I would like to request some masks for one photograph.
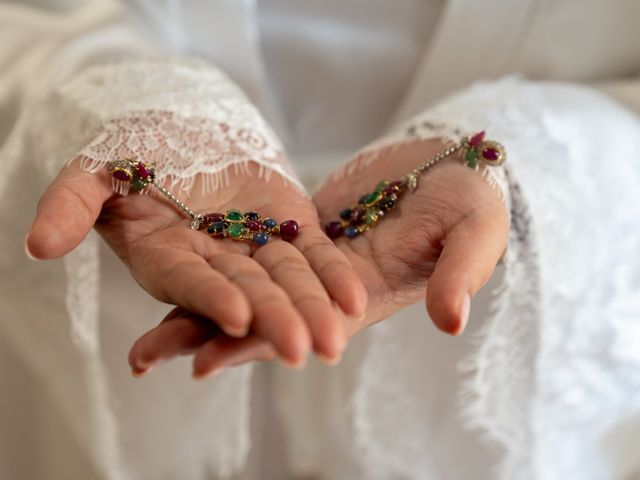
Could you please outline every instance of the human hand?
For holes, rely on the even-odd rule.
[[[187,203],[197,212],[225,211],[231,208],[256,211],[279,220],[296,219],[300,226],[300,234],[290,244],[275,237],[267,245],[257,248],[248,244],[227,239],[213,239],[201,231],[189,230],[189,221],[161,196],[142,195],[114,196],[106,169],[94,174],[82,171],[77,160],[62,170],[43,195],[39,203],[35,220],[26,238],[26,248],[33,258],[44,259],[60,257],[74,249],[86,236],[93,226],[128,267],[132,275],[143,288],[158,300],[178,306],[216,324],[229,337],[243,337],[249,332],[267,341],[286,363],[300,366],[311,348],[327,360],[339,357],[346,342],[340,311],[333,306],[334,301],[346,315],[361,316],[366,304],[366,291],[344,256],[321,231],[314,205],[275,175],[268,183],[259,177],[257,164],[249,164],[250,175],[230,175],[229,186],[209,194],[202,194],[201,179],[197,179]],[[152,366],[141,360],[134,365],[134,370],[140,374]]]
[[[505,248],[509,229],[508,213],[497,193],[475,172],[453,159],[447,159],[419,179],[419,188],[413,193],[406,193],[397,208],[371,230],[353,240],[340,239],[336,242],[367,286],[369,301],[364,322],[343,321],[348,334],[352,335],[365,326],[381,320],[403,307],[416,302],[424,295],[426,285],[427,308],[436,326],[447,333],[458,334],[463,331],[468,316],[470,299],[488,280]],[[179,311],[168,321],[163,323],[139,339],[131,350],[130,359],[140,355],[165,361],[178,354],[195,353],[194,372],[196,376],[207,376],[233,365],[252,360],[272,359],[274,352],[268,342],[251,335],[243,339],[234,339],[216,332],[203,332],[201,323],[188,312]],[[334,219],[340,210],[354,204],[360,194],[370,190],[380,179],[395,180],[444,147],[439,141],[425,141],[407,145],[389,152],[373,164],[357,174],[326,185],[314,198],[323,221]]]
[[[375,227],[351,240],[341,238],[337,242],[358,272],[366,271],[367,279],[377,286],[369,287],[371,300],[365,325],[387,318],[389,310],[394,311],[418,301],[426,294],[426,307],[435,325],[444,332],[456,335],[462,333],[468,319],[470,300],[490,278],[507,245],[509,230],[509,214],[499,195],[479,173],[467,167],[455,155],[441,161],[420,177],[416,191],[403,194],[396,209],[389,212]],[[323,221],[337,218],[340,210],[355,204],[358,197],[373,188],[379,180],[385,179],[393,181],[445,148],[440,140],[415,141],[383,152],[380,158],[360,172],[326,185],[315,195],[314,200]],[[360,329],[363,325],[352,324],[353,328]]]

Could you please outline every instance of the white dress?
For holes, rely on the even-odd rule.
[[[536,0],[473,2],[467,0],[390,2],[198,1],[133,2],[125,8],[116,1],[11,2],[0,5],[0,69],[1,200],[0,369],[4,418],[0,438],[1,478],[207,479],[229,478],[589,479],[628,479],[640,474],[640,267],[637,263],[640,171],[634,159],[640,147],[640,92],[640,5],[635,1],[593,2]],[[130,378],[125,355],[133,339],[160,319],[168,308],[147,298],[99,239],[92,236],[64,261],[30,263],[22,254],[22,239],[40,192],[68,156],[82,149],[94,161],[109,133],[148,110],[168,112],[176,123],[205,129],[222,120],[257,133],[267,148],[249,142],[220,161],[195,153],[191,164],[180,163],[180,146],[168,170],[187,187],[194,173],[209,173],[212,188],[223,186],[222,164],[256,160],[302,187],[281,155],[280,137],[304,185],[312,186],[359,148],[399,124],[382,142],[386,145],[412,138],[450,133],[449,126],[468,131],[486,129],[509,148],[512,236],[504,269],[474,302],[469,333],[459,339],[444,337],[426,320],[422,304],[412,307],[356,336],[339,367],[327,368],[314,361],[300,374],[271,365],[241,367],[207,383],[190,380],[187,360],[173,362],[141,381]],[[257,109],[219,74],[221,69],[240,85]],[[500,76],[517,73],[536,81]]]

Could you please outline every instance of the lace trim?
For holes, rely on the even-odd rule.
[[[505,270],[503,281],[491,294],[492,299],[486,317],[490,319],[471,340],[475,346],[475,353],[460,362],[458,368],[464,379],[458,392],[458,403],[462,422],[471,430],[480,432],[485,439],[496,441],[504,450],[505,454],[501,463],[495,466],[495,478],[531,478],[530,452],[522,446],[534,444],[534,434],[531,423],[520,421],[533,415],[533,407],[528,400],[534,397],[538,368],[536,362],[539,349],[541,308],[540,303],[532,300],[541,298],[538,244],[529,205],[519,184],[506,167],[505,173],[508,180],[511,209],[510,239],[504,260]],[[516,351],[506,349],[501,345],[488,340],[507,338],[512,345],[528,345]],[[494,385],[504,385],[510,387],[508,396]],[[514,376],[513,371],[518,371],[518,377]]]
[[[202,176],[204,192],[228,185],[230,173],[249,174],[249,162],[259,164],[259,176],[268,181],[274,172],[305,196],[306,192],[287,159],[280,141],[265,119],[240,89],[215,66],[192,60],[137,60],[90,67],[71,78],[48,95],[34,116],[34,131],[42,131],[35,144],[39,152],[37,161],[52,176],[57,173],[63,160],[75,159],[79,154],[86,169],[93,171],[112,159],[125,155],[134,155],[158,162],[160,177],[189,195],[197,174]]]
[[[255,119],[250,129],[245,118],[248,112],[243,112],[243,105],[233,99],[223,99],[218,102],[220,118],[187,117],[167,111],[130,112],[105,123],[101,132],[72,159],[80,157],[82,168],[88,171],[95,172],[109,161],[121,158],[141,158],[156,164],[159,180],[170,179],[171,185],[185,191],[191,191],[197,174],[202,174],[205,180],[202,185],[205,192],[227,186],[229,181],[228,168],[234,166],[234,173],[248,174],[247,162],[254,162],[260,165],[259,175],[268,181],[273,171],[278,173],[285,183],[290,183],[304,194],[304,189],[287,162],[283,149],[274,133],[269,130],[265,124],[256,124]]]

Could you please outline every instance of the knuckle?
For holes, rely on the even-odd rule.
[[[80,208],[89,219],[93,220],[93,218],[97,216],[102,205],[98,205],[91,202],[92,199],[88,199],[83,195],[77,192],[76,189],[62,182],[58,187],[62,194],[71,197],[71,202],[77,206],[80,206]]]
[[[324,263],[320,266],[317,273],[321,276],[333,274],[337,274],[345,276],[351,274],[351,270],[347,264],[340,260],[336,259],[332,259]]]
[[[182,277],[184,269],[183,264],[179,263],[175,263],[169,265],[162,270],[160,276],[165,286],[174,285],[181,285],[184,283]]]
[[[305,257],[308,257],[314,255],[318,255],[322,254],[326,250],[332,251],[336,248],[334,244],[330,242],[319,239],[315,239],[299,246],[300,250]]]
[[[284,292],[276,289],[275,289],[263,294],[256,298],[256,303],[259,304],[263,311],[269,312],[273,312],[273,307],[281,307],[284,305],[288,305],[289,303],[288,299]]]
[[[292,276],[298,276],[310,273],[311,269],[307,262],[300,258],[292,257],[287,258],[285,257],[273,265],[269,270],[270,274],[275,277],[280,277],[281,275]]]
[[[263,281],[269,278],[268,274],[261,270],[245,268],[241,268],[227,276],[229,280],[236,283],[245,283],[250,282]]]
[[[299,306],[308,306],[312,303],[315,308],[325,307],[329,307],[329,300],[327,296],[319,292],[303,292],[293,297],[292,299],[295,304]]]

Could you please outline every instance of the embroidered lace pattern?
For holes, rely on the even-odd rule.
[[[286,162],[283,150],[274,134],[263,125],[258,128],[248,125],[245,118],[233,118],[241,115],[243,105],[234,99],[217,101],[220,118],[186,117],[174,112],[160,111],[129,112],[104,124],[102,132],[89,143],[79,154],[84,169],[94,172],[109,161],[120,158],[142,158],[156,165],[160,180],[169,178],[174,187],[178,184],[180,189],[190,191],[196,175],[204,175],[203,188],[207,191],[215,190],[229,184],[228,167],[234,167],[233,173],[247,173],[247,162],[253,161],[261,165],[260,174],[266,181],[274,171],[302,190],[301,186]]]
[[[138,61],[89,68],[62,86],[52,98],[49,113],[57,118],[42,118],[43,123],[65,119],[64,135],[47,138],[46,152],[66,152],[70,160],[80,159],[85,170],[95,171],[111,160],[124,157],[142,158],[156,163],[159,177],[188,195],[197,176],[202,176],[205,192],[228,185],[230,173],[248,173],[248,162],[259,164],[259,175],[267,181],[273,173],[305,195],[305,191],[288,162],[281,143],[266,121],[238,87],[216,68],[196,61]],[[60,158],[43,158],[52,174],[59,168]]]

